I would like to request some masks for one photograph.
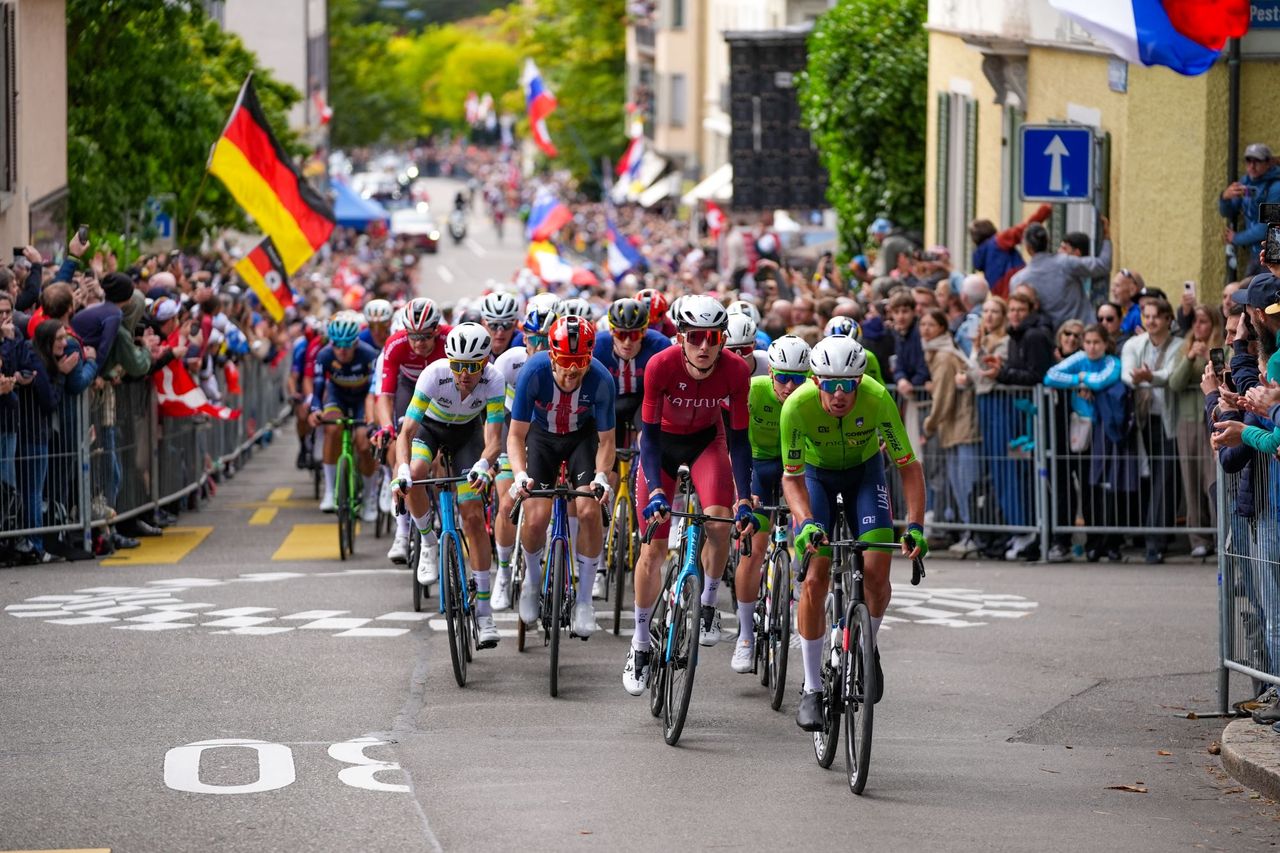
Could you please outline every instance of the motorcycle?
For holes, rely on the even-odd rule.
[[[455,243],[459,243],[466,237],[467,227],[465,214],[463,211],[455,209],[449,216],[448,227],[449,232]]]

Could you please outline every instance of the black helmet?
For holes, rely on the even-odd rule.
[[[647,329],[649,322],[649,308],[636,299],[624,298],[615,301],[610,307],[608,313],[608,321],[611,329],[622,331],[642,330]]]

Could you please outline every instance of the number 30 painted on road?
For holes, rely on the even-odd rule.
[[[197,742],[173,748],[166,753],[164,763],[164,779],[166,786],[174,790],[203,794],[239,794],[262,793],[286,787],[296,780],[292,750],[286,745],[250,739],[217,739]],[[379,782],[375,777],[380,771],[401,769],[397,763],[381,761],[364,756],[364,749],[385,744],[389,742],[370,737],[364,737],[330,745],[328,755],[341,763],[353,765],[340,771],[337,779],[348,786],[372,791],[406,793],[411,789],[406,785]],[[255,750],[259,770],[255,781],[237,785],[216,785],[203,782],[200,778],[200,764],[203,753],[208,750],[228,747]]]

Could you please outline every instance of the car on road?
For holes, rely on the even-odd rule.
[[[390,232],[394,237],[407,236],[415,247],[428,253],[437,253],[441,231],[424,204],[392,211],[390,219]]]

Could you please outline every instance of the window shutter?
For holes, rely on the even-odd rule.
[[[937,171],[935,208],[936,212],[935,242],[940,244],[945,243],[948,227],[949,145],[951,128],[950,119],[950,93],[940,92],[937,97],[937,141],[936,164]]]
[[[965,98],[966,144],[964,186],[964,199],[965,221],[958,224],[964,235],[963,240],[964,251],[960,253],[958,245],[954,253],[959,257],[970,257],[974,247],[968,236],[968,225],[976,216],[977,153],[978,137],[978,102],[972,98]]]

